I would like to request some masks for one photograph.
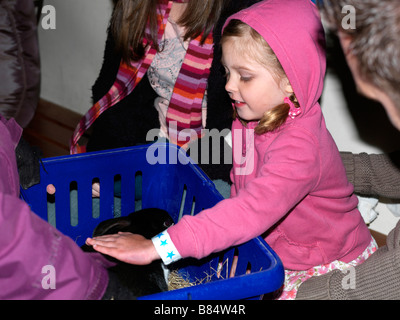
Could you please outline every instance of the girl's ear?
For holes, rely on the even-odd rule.
[[[281,86],[282,90],[289,96],[294,93],[294,91],[288,79],[287,78],[283,80],[282,79]]]

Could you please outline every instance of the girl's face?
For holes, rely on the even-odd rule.
[[[238,114],[241,119],[249,121],[260,120],[265,112],[275,107],[284,102],[284,98],[289,96],[293,91],[287,79],[283,80],[278,83],[269,70],[263,65],[252,59],[246,54],[241,54],[241,50],[237,50],[237,46],[234,45],[234,41],[240,41],[240,39],[230,37],[225,40],[222,45],[223,52],[222,61],[226,72],[227,82],[225,88],[233,102]]]

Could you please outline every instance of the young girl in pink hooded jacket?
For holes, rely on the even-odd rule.
[[[160,258],[167,264],[185,257],[201,258],[261,235],[280,257],[285,268],[285,282],[279,298],[284,299],[294,298],[299,285],[309,277],[327,272],[332,269],[343,269],[363,262],[377,248],[357,208],[357,199],[353,194],[353,186],[348,182],[338,149],[326,126],[318,100],[322,92],[325,71],[324,34],[317,8],[310,0],[266,0],[258,3],[230,17],[225,25],[222,41],[223,55],[222,61],[226,71],[227,80],[226,89],[233,101],[235,119],[232,126],[233,150],[232,188],[230,198],[222,201],[215,206],[194,216],[184,216],[178,223],[150,241],[131,234],[124,234],[88,240],[99,251],[131,263],[143,264]]]

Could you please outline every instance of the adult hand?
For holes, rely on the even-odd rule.
[[[100,184],[96,182],[92,184],[92,197],[100,197]],[[56,190],[55,186],[52,184],[48,184],[46,188],[47,193],[51,194],[51,195],[55,194]]]
[[[92,245],[95,250],[99,252],[113,257],[124,262],[137,265],[145,265],[149,264],[155,260],[160,259],[160,257],[155,248],[152,241],[140,235],[124,232],[119,232],[118,234],[106,235],[93,238],[89,238],[85,241],[87,245]]]
[[[96,182],[92,184],[92,197],[100,197],[100,183]]]

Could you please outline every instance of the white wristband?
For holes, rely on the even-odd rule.
[[[165,265],[171,264],[173,262],[177,261],[181,259],[181,256],[172,241],[169,235],[167,230],[166,230],[151,239],[154,245],[156,250],[160,256]]]

